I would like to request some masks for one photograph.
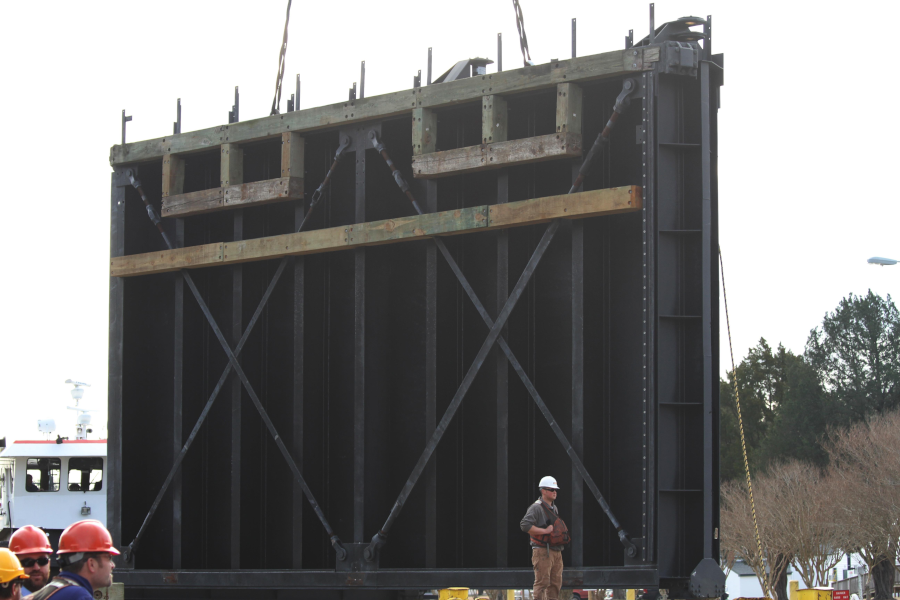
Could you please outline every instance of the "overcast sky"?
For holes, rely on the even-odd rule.
[[[235,85],[240,85],[242,121],[267,115],[271,106],[286,0],[243,1],[155,0],[151,2],[14,2],[4,5],[0,109],[3,119],[0,170],[4,184],[2,288],[2,413],[0,437],[35,439],[38,418],[55,418],[64,436],[74,434],[67,377],[93,383],[81,403],[101,409],[94,422],[106,423],[110,146],[119,142],[121,109],[135,118],[127,127],[130,142],[171,134],[177,97],[182,99],[184,132],[226,123]],[[896,186],[898,125],[895,90],[897,4],[868,2],[810,4],[797,2],[696,1],[656,2],[657,24],[686,15],[714,15],[714,52],[725,52],[726,73],[719,116],[720,228],[737,360],[761,337],[801,353],[810,329],[848,293],[900,293],[900,266],[881,268],[865,264],[870,255],[900,258]],[[428,46],[433,47],[435,77],[464,57],[496,55],[496,33],[503,32],[505,68],[521,65],[513,8],[509,0],[297,2],[293,2],[285,76],[289,97],[296,72],[303,80],[301,109],[342,101],[366,59],[366,96],[408,89],[417,70],[425,71]],[[539,63],[570,56],[570,18],[578,18],[578,55],[619,50],[630,27],[638,40],[649,30],[646,2],[521,1],[532,58]],[[721,326],[723,372],[728,364],[724,319]]]

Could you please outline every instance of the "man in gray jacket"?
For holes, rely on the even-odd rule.
[[[554,521],[559,512],[555,504],[559,488],[554,477],[547,476],[542,478],[539,485],[541,496],[528,509],[520,524],[521,530],[531,536],[532,560],[535,576],[533,595],[534,600],[558,600],[561,587],[563,566],[562,553],[564,546],[552,546],[540,542],[534,537],[552,533]],[[555,516],[551,517],[547,510],[542,506],[542,502],[549,506]]]

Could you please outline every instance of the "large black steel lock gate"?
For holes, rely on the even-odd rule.
[[[564,487],[559,503],[578,540],[567,558],[567,585],[686,588],[692,571],[704,557],[717,557],[716,385],[718,279],[708,263],[716,238],[715,114],[720,65],[703,58],[694,76],[657,69],[636,76],[636,97],[585,180],[585,190],[640,183],[644,189],[643,212],[426,241],[191,271],[197,300],[184,299],[183,278],[166,274],[111,281],[110,468],[121,483],[110,492],[110,525],[118,542],[132,540],[216,384],[224,397],[209,412],[129,566],[119,577],[134,586],[220,587],[222,569],[242,569],[225,579],[239,588],[436,587],[464,580],[473,587],[526,587],[530,569],[518,520],[537,494],[536,479],[552,473]],[[552,162],[435,180],[411,180],[408,124],[406,119],[377,121],[377,140],[357,126],[353,142],[306,229],[364,222],[410,213],[410,206],[376,148],[383,142],[425,213],[566,193],[582,162]],[[300,227],[309,201],[180,219],[169,228],[178,246],[279,234]],[[113,180],[113,254],[143,252],[154,244],[138,197],[120,168]],[[592,140],[602,131],[625,79],[584,83],[584,140]],[[510,138],[542,135],[548,101],[539,95],[510,100]],[[341,138],[328,131],[307,136],[307,189],[326,178]],[[439,144],[466,146],[481,132],[464,106],[440,113]],[[245,169],[260,180],[271,163],[267,147],[246,149]],[[154,203],[157,167],[142,163],[135,168]],[[605,499],[627,534],[623,541],[592,496]],[[303,505],[304,484],[322,510],[320,516]],[[518,308],[501,318],[508,298],[520,294]],[[523,272],[534,278],[514,287],[508,280]],[[228,384],[225,369],[243,372]],[[451,409],[460,384],[469,386]],[[474,361],[481,371],[465,375]]]

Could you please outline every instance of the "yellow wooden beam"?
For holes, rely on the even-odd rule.
[[[384,220],[262,238],[214,244],[114,258],[111,262],[110,276],[123,277],[202,267],[272,259],[292,255],[302,255],[444,236],[530,225],[558,218],[575,219],[637,211],[642,207],[641,188],[637,186],[620,187],[526,200],[499,205],[474,207]]]

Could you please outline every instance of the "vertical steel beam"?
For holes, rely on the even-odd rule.
[[[184,442],[183,437],[183,369],[184,347],[184,280],[179,272],[175,277],[174,286],[173,345],[173,462],[180,452]],[[174,570],[182,567],[182,472],[180,468],[173,478],[172,485],[172,561]],[[179,248],[184,247],[184,219],[178,218],[175,224],[175,245]]]
[[[571,247],[571,366],[572,371],[571,412],[572,423],[571,442],[577,456],[584,456],[584,290],[583,282],[584,272],[584,243],[583,220],[577,219],[572,222]],[[583,517],[584,509],[583,478],[573,463],[572,470],[572,527],[575,534],[572,545],[571,564],[575,567],[583,567],[583,550],[584,528]]]
[[[497,494],[496,531],[496,563],[498,568],[508,566],[509,493],[509,362],[498,346],[495,350],[496,362],[496,400],[497,404],[496,443],[496,490]],[[506,302],[509,291],[509,245],[508,230],[499,230],[497,234],[496,245],[496,294],[494,314],[499,314]],[[509,199],[509,184],[508,169],[504,168],[497,174],[497,204],[507,203]],[[501,332],[502,337],[509,338],[508,325]]]
[[[703,434],[704,438],[703,481],[703,558],[712,558],[715,544],[713,531],[717,510],[718,487],[714,471],[715,458],[712,454],[719,451],[713,442],[716,423],[713,419],[715,412],[713,404],[713,386],[718,384],[718,375],[713,366],[713,332],[715,328],[713,321],[713,301],[718,302],[718,289],[713,291],[712,278],[716,268],[714,261],[717,255],[713,246],[711,145],[710,76],[710,62],[700,61],[700,105],[702,204],[701,208],[702,230],[701,262],[702,266],[702,341],[703,363]]]
[[[359,543],[364,541],[365,485],[365,323],[365,279],[366,249],[360,248],[354,251],[354,414],[354,506],[353,510],[354,542]],[[356,135],[353,140],[356,147],[355,222],[360,224],[366,220],[365,190],[366,176],[365,169],[366,147],[370,144],[366,135]]]
[[[361,72],[360,77],[359,98],[361,99],[365,98],[365,61],[361,61]]]
[[[433,437],[436,426],[437,364],[437,247],[433,244],[426,244],[426,300],[425,363],[425,444]],[[435,461],[430,461],[425,474],[425,567],[436,568],[437,538],[437,475]],[[425,181],[426,189],[425,213],[437,213],[437,180],[431,179]]]
[[[126,143],[126,123],[132,121],[132,116],[126,116],[126,112],[123,108],[121,119],[121,140],[123,147]]]
[[[643,77],[645,86],[642,116],[644,129],[643,150],[646,154],[643,172],[643,204],[642,213],[643,251],[643,385],[643,417],[642,468],[643,476],[642,505],[642,536],[644,540],[641,557],[645,561],[656,561],[655,542],[655,511],[657,503],[656,490],[656,445],[655,441],[656,421],[656,362],[655,358],[657,321],[655,292],[656,288],[656,157],[658,152],[655,129],[656,115],[656,82],[654,73],[645,73]],[[654,7],[651,3],[651,16]]]
[[[109,334],[108,357],[109,362],[108,383],[108,420],[107,465],[108,479],[115,483],[109,487],[107,494],[107,523],[114,543],[122,544],[122,425],[123,355],[124,327],[124,288],[127,281],[123,278],[111,277],[109,281]],[[112,173],[111,202],[110,253],[112,258],[124,256],[125,210],[126,186],[130,185],[123,170]]]
[[[572,18],[571,25],[571,57],[575,59],[577,55],[576,50],[576,18]]]
[[[304,417],[304,354],[305,332],[305,264],[303,256],[293,258],[293,273],[294,277],[293,296],[293,412],[292,453],[297,464],[303,469]],[[293,483],[292,520],[292,569],[302,569],[303,513],[303,492],[298,482]],[[305,216],[305,201],[296,201],[294,209],[294,229],[298,230]]]
[[[233,377],[231,384],[231,483],[230,532],[230,565],[232,569],[240,568],[241,530],[241,484],[242,476],[241,469],[242,421],[241,417],[242,399],[242,381],[237,377]],[[234,265],[232,269],[231,339],[232,346],[236,348],[243,334],[242,320],[243,270],[242,265]],[[233,220],[233,240],[243,240],[243,209],[234,211]]]

